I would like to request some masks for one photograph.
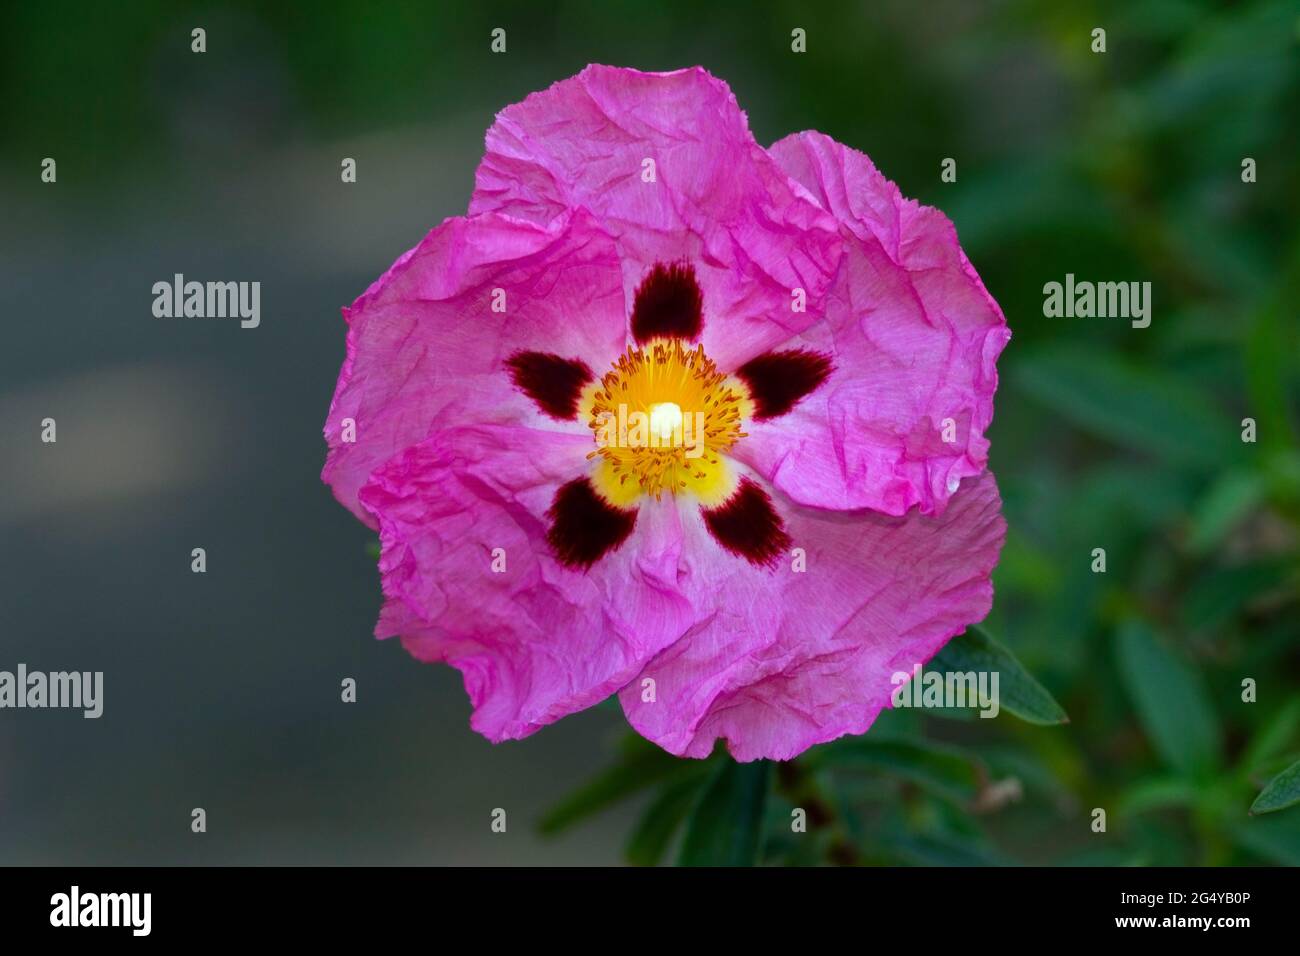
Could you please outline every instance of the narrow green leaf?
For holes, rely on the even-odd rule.
[[[1048,725],[1068,723],[1068,715],[1047,690],[1025,670],[1009,649],[995,640],[980,626],[971,626],[963,634],[951,640],[929,664],[929,670],[947,672],[985,672],[998,675],[997,701],[1000,708],[1031,724]]]
[[[1188,545],[1196,554],[1205,554],[1220,543],[1227,534],[1264,499],[1265,483],[1257,472],[1239,469],[1229,471],[1213,482],[1205,495],[1198,501],[1192,514]]]
[[[969,804],[977,796],[984,774],[982,769],[974,760],[955,748],[922,741],[879,739],[869,736],[846,738],[819,749],[810,760],[810,765],[818,769],[870,768],[883,770],[961,804]]]
[[[1270,781],[1252,804],[1250,812],[1254,814],[1274,812],[1300,803],[1300,761],[1297,761]]]
[[[545,814],[539,823],[539,829],[543,834],[552,835],[633,795],[641,790],[682,771],[684,762],[653,746],[639,747],[624,754],[618,762],[569,795]]]
[[[1293,380],[1289,366],[1294,354],[1294,328],[1287,316],[1288,311],[1294,309],[1295,295],[1300,286],[1300,241],[1293,243],[1289,265],[1270,300],[1260,308],[1251,321],[1245,345],[1245,360],[1251,417],[1256,419],[1259,441],[1265,448],[1280,449],[1293,447],[1297,441],[1295,424],[1292,412]]]
[[[1139,367],[1110,353],[1070,346],[1051,346],[1022,356],[1016,380],[1022,389],[1075,424],[1112,441],[1185,465],[1220,466],[1233,450],[1240,452],[1237,430],[1194,386],[1149,365]]]
[[[1169,766],[1189,776],[1202,777],[1212,773],[1220,763],[1220,740],[1218,722],[1198,672],[1159,643],[1145,623],[1130,619],[1117,633],[1117,658],[1120,672],[1143,726],[1155,749]]]
[[[1230,832],[1238,844],[1264,858],[1286,866],[1300,866],[1300,813],[1246,818]]]
[[[769,791],[772,765],[764,760],[741,764],[724,755],[719,762],[719,767],[690,815],[678,862],[682,866],[751,866],[759,861],[762,845],[762,824]]]
[[[1245,778],[1257,789],[1262,789],[1270,780],[1283,772],[1300,759],[1300,751],[1290,749],[1284,754],[1258,763]]]
[[[1257,598],[1279,587],[1292,572],[1287,560],[1265,559],[1213,570],[1199,577],[1191,586],[1185,602],[1185,617],[1188,625],[1195,629],[1212,628],[1230,619]]]
[[[708,779],[706,771],[687,775],[669,782],[657,795],[646,809],[630,836],[625,849],[625,856],[629,863],[638,866],[656,866],[661,862],[674,836],[698,799],[700,791]]]
[[[950,834],[938,835],[885,835],[881,841],[887,849],[907,863],[923,866],[988,867],[1010,865],[1010,861],[997,852],[974,841],[958,839]]]
[[[1300,727],[1300,698],[1291,698],[1279,710],[1254,736],[1239,763],[1239,770],[1245,774],[1252,774],[1264,763],[1284,752]]]
[[[1161,778],[1140,782],[1123,793],[1118,801],[1119,815],[1123,817],[1129,817],[1149,811],[1170,808],[1183,808],[1193,805],[1198,792],[1196,786],[1184,778]]]

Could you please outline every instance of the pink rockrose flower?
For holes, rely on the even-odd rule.
[[[789,759],[815,744],[866,731],[892,696],[891,675],[926,661],[991,608],[991,577],[1005,533],[996,486],[986,464],[998,356],[1011,334],[942,213],[904,198],[865,155],[812,131],[759,147],[727,85],[699,68],[663,74],[594,66],[501,112],[489,131],[468,214],[443,221],[346,309],[346,353],[324,431],[330,448],[322,477],[342,503],[380,534],[383,605],[376,636],[398,636],[412,656],[458,668],[473,706],[472,727],[493,741],[522,737],[617,693],[632,727],[674,755],[706,757],[721,737],[736,760]]]

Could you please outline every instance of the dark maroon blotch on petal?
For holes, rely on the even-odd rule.
[[[757,565],[769,565],[790,546],[791,540],[784,530],[782,519],[776,511],[769,496],[757,483],[747,477],[742,479],[736,491],[719,507],[703,510],[704,519],[711,534],[726,550]]]
[[[631,533],[635,525],[636,511],[615,507],[600,497],[585,477],[568,482],[559,489],[547,514],[553,523],[546,537],[558,560],[567,566],[586,569],[603,556],[619,547]]]
[[[769,352],[752,359],[735,372],[748,386],[755,405],[755,421],[776,418],[788,412],[803,398],[822,384],[834,368],[828,356],[806,349]]]
[[[515,384],[537,404],[543,412],[554,418],[564,420],[573,418],[577,413],[583,387],[594,379],[588,366],[580,360],[564,358],[552,353],[520,351],[516,353],[506,362]]]
[[[697,281],[693,266],[683,261],[669,265],[657,262],[642,282],[635,295],[631,320],[631,331],[637,343],[644,343],[656,337],[674,337],[694,340],[701,332],[703,295]]]

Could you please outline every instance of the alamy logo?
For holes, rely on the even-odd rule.
[[[982,719],[997,717],[1000,710],[999,694],[1000,676],[998,671],[987,672],[924,671],[920,664],[915,664],[910,672],[899,671],[890,676],[893,687],[892,700],[894,708],[980,708],[979,715]]]
[[[177,273],[172,282],[160,281],[153,284],[152,291],[154,295],[153,316],[160,318],[186,317],[207,318],[239,317],[241,328],[256,328],[260,323],[260,281],[220,282],[185,281],[183,274]]]
[[[56,927],[131,927],[134,936],[148,936],[151,930],[151,893],[81,893],[77,885],[73,885],[68,893],[56,893],[51,898],[50,925]]]
[[[698,458],[703,454],[707,419],[703,412],[684,412],[675,402],[663,402],[653,405],[648,411],[630,410],[626,404],[619,404],[617,414],[604,410],[594,418],[597,447],[632,449],[684,449],[684,457],[688,459]]]
[[[54,672],[28,671],[25,664],[19,663],[15,672],[0,671],[0,708],[60,708],[83,709],[83,718],[93,719],[100,717],[103,711],[103,672]]]
[[[1044,317],[1128,318],[1133,328],[1147,328],[1151,320],[1151,282],[1107,282],[1075,281],[1074,274],[1068,273],[1064,284],[1054,281],[1046,283],[1043,288],[1044,300],[1043,311]]]

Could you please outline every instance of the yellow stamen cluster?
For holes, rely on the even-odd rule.
[[[708,504],[730,490],[731,482],[720,453],[729,449],[746,434],[741,429],[742,418],[751,412],[746,391],[740,383],[720,371],[699,345],[693,348],[677,339],[660,339],[640,348],[630,346],[598,383],[591,385],[582,404],[599,445],[587,458],[602,458],[596,473],[596,488],[614,504],[625,505],[644,493],[659,499],[664,492],[694,491]],[[601,441],[615,423],[624,423],[637,412],[659,432],[648,441],[623,441]],[[667,430],[661,423],[671,423],[671,441]]]

